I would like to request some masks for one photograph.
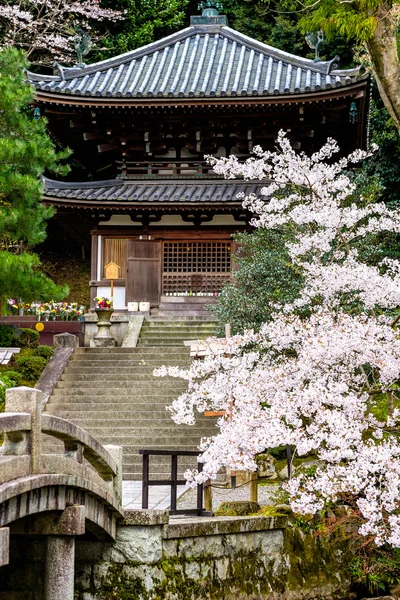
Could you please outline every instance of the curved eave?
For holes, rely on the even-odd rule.
[[[170,202],[148,202],[122,201],[108,201],[104,200],[98,201],[77,200],[66,198],[62,198],[45,195],[43,198],[43,203],[51,205],[58,208],[78,208],[99,211],[138,211],[136,210],[156,212],[157,211],[169,212],[174,211],[179,212],[184,210],[195,211],[216,210],[225,212],[229,209],[241,207],[242,200],[221,202],[194,202],[190,201]]]
[[[187,97],[131,97],[127,98],[119,97],[92,97],[54,93],[36,89],[36,98],[39,102],[62,105],[91,107],[95,106],[136,108],[141,107],[156,107],[203,106],[234,105],[269,104],[283,104],[299,102],[310,102],[338,98],[354,94],[367,86],[369,75],[364,75],[357,81],[342,85],[328,87],[318,90],[301,91],[296,93],[259,95],[248,94],[244,95]]]

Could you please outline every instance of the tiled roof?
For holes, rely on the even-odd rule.
[[[259,193],[266,183],[253,183],[237,181],[216,181],[199,183],[195,181],[169,181],[145,182],[113,180],[94,182],[60,182],[44,178],[45,196],[67,201],[82,201],[105,205],[125,203],[139,204],[164,203],[213,203],[241,202],[236,197],[239,192],[244,192],[246,196],[251,193]]]
[[[316,62],[281,51],[250,38],[222,24],[198,24],[143,47],[110,59],[80,68],[59,68],[60,75],[48,76],[28,73],[28,80],[39,90],[63,95],[67,94],[84,97],[147,98],[157,97],[166,98],[214,97],[284,95],[322,90],[350,85],[361,78],[359,69],[337,70],[333,61]]]

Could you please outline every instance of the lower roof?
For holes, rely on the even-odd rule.
[[[265,183],[259,182],[220,180],[205,181],[191,180],[159,180],[155,181],[121,180],[112,180],[92,182],[61,182],[44,178],[44,200],[59,206],[88,206],[108,208],[126,206],[134,208],[138,206],[148,205],[149,207],[177,204],[182,208],[189,205],[192,209],[196,204],[205,205],[211,205],[233,203],[241,204],[241,200],[236,195],[243,192],[246,196],[252,193],[259,194]]]

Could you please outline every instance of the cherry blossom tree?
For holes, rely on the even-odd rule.
[[[361,534],[372,536],[378,545],[387,543],[400,548],[400,444],[397,437],[400,411],[396,408],[400,374],[400,338],[396,325],[399,319],[396,315],[400,302],[400,263],[386,259],[374,266],[361,261],[361,245],[367,238],[370,245],[381,232],[400,232],[400,213],[380,203],[370,203],[364,198],[354,199],[355,185],[347,172],[351,164],[364,160],[368,155],[360,150],[333,163],[332,158],[339,149],[332,139],[310,157],[294,152],[283,131],[278,136],[278,152],[265,152],[256,147],[254,156],[241,165],[235,157],[212,159],[215,171],[228,178],[263,179],[269,181],[259,197],[251,196],[244,199],[244,206],[253,212],[255,227],[290,229],[294,237],[287,247],[293,265],[302,273],[305,284],[294,303],[265,307],[274,314],[257,333],[249,331],[213,345],[204,361],[195,361],[188,370],[172,367],[159,369],[155,374],[179,377],[188,380],[188,390],[173,402],[171,409],[175,422],[193,424],[197,412],[208,410],[225,411],[225,416],[219,419],[217,435],[201,442],[203,471],[186,473],[191,484],[214,478],[221,467],[256,470],[255,454],[286,444],[293,446],[298,456],[317,455],[319,465],[314,474],[299,471],[287,484],[293,510],[313,515],[329,502],[350,496],[362,516]],[[382,401],[386,403],[386,413],[382,416]]]
[[[101,38],[95,26],[104,21],[113,21],[124,18],[122,13],[111,9],[101,8],[99,0],[22,0],[17,2],[13,0],[4,0],[0,5],[0,29],[4,45],[19,47],[25,51],[31,64],[51,67],[56,60],[66,64],[76,63],[75,45],[77,34],[74,27],[78,26],[90,32],[91,43],[95,43]]]

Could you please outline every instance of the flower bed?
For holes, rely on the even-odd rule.
[[[10,316],[35,316],[37,320],[52,321],[59,320],[68,321],[76,319],[79,320],[84,313],[85,309],[85,306],[80,306],[75,302],[70,303],[64,302],[54,302],[52,301],[44,303],[35,302],[31,303],[26,303],[19,299],[19,300],[10,299],[8,302],[8,310]]]

